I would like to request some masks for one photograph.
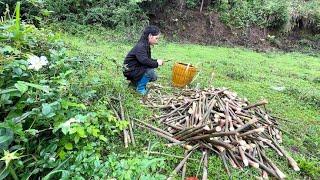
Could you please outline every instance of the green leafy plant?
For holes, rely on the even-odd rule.
[[[47,1],[48,9],[53,11],[53,17],[58,20],[64,20],[76,22],[80,24],[98,24],[114,29],[116,28],[121,29],[125,28],[128,29],[135,29],[141,26],[145,25],[148,20],[146,15],[139,6],[138,4],[143,1],[137,0],[126,0],[114,1],[106,0],[92,1],[88,0],[80,1],[71,0],[67,1],[57,0],[59,1]]]
[[[87,74],[86,69],[80,69],[82,61],[75,61],[67,56],[65,45],[60,41],[59,37],[48,30],[38,29],[34,26],[23,23],[20,16],[20,3],[16,4],[15,15],[0,22],[0,53],[1,57],[0,86],[0,146],[3,151],[3,160],[13,157],[11,162],[4,167],[0,162],[1,177],[5,178],[10,174],[15,179],[25,177],[42,177],[49,178],[52,174],[59,173],[65,174],[69,172],[59,168],[63,165],[70,166],[69,162],[75,162],[83,150],[91,154],[95,154],[96,161],[101,161],[101,155],[113,136],[117,136],[119,132],[128,125],[127,121],[118,120],[110,110],[105,106],[106,102],[101,102],[96,98],[102,89],[99,81],[84,81],[90,90],[79,91],[81,84],[72,84],[73,74],[78,73],[82,75]],[[16,158],[12,152],[19,150],[20,157]],[[94,171],[87,171],[84,177],[90,177]],[[88,101],[95,106],[88,108]]]

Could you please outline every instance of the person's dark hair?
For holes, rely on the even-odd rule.
[[[139,41],[140,42],[144,42],[142,43],[148,44],[148,37],[150,33],[152,36],[156,36],[160,34],[160,30],[157,26],[151,25],[149,26],[147,26],[144,30]]]

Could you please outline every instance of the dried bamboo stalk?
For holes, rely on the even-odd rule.
[[[260,153],[261,155],[268,164],[274,169],[276,173],[279,177],[281,179],[282,179],[286,178],[285,174],[279,170],[279,169],[266,155],[261,151]]]
[[[263,100],[259,102],[254,104],[250,105],[247,106],[242,108],[243,110],[247,110],[251,108],[263,105],[267,104],[269,102],[267,100]]]
[[[183,166],[182,173],[182,180],[185,180],[185,178],[187,167],[187,161],[186,161]],[[185,150],[185,156],[187,156],[188,152],[189,151]]]
[[[268,114],[265,108],[266,100],[251,104],[245,99],[238,98],[236,94],[224,89],[218,89],[211,88],[203,90],[197,90],[189,89],[176,93],[175,96],[166,97],[161,95],[153,99],[153,103],[154,107],[162,110],[164,114],[157,117],[168,129],[170,136],[165,138],[172,142],[168,146],[189,144],[194,145],[200,145],[204,152],[212,151],[220,155],[225,165],[228,175],[230,173],[226,164],[227,159],[233,167],[238,168],[249,166],[261,169],[263,177],[267,177],[267,173],[278,178],[284,177],[284,175],[275,165],[264,158],[263,148],[270,147],[280,155],[285,156],[288,160],[290,165],[297,169],[293,159],[287,154],[283,153],[283,149],[278,144],[282,139],[281,134],[277,126],[277,119]],[[148,128],[159,135],[166,136],[162,131]],[[203,166],[203,176],[206,180],[206,172]]]
[[[173,135],[172,134],[161,129],[153,126],[145,122],[141,121],[137,119],[133,119],[136,121],[154,130],[162,133],[163,134],[168,135],[166,136],[172,137]]]
[[[208,153],[206,149],[204,152],[205,156],[204,154],[203,170],[203,173],[202,180],[207,180],[208,178]]]
[[[177,174],[181,169],[185,163],[186,163],[188,159],[196,148],[194,148],[191,150],[190,151],[185,157],[185,158],[181,161],[180,162],[177,166],[172,172],[171,175],[173,174]]]

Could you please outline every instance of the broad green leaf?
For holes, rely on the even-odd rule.
[[[107,142],[107,138],[105,136],[101,135],[100,134],[99,139],[105,142]]]
[[[64,147],[68,150],[72,150],[73,149],[73,145],[70,143],[66,143]]]
[[[24,73],[23,72],[21,68],[16,68],[18,67],[14,68],[13,67],[13,71],[16,75],[20,76]]]
[[[12,104],[12,101],[10,99],[10,95],[8,94],[2,94],[0,98],[0,105],[3,104]]]
[[[63,150],[61,150],[58,154],[58,156],[62,159],[64,159],[66,154],[67,153]]]
[[[11,137],[9,136],[3,135],[5,136],[0,136],[0,144],[4,144],[5,143],[11,139]]]
[[[76,130],[77,130],[77,135],[78,133],[79,137],[83,138],[87,136],[86,135],[83,127],[79,126],[78,126]]]
[[[64,134],[66,135],[69,131],[70,128],[68,127],[62,127],[61,130],[63,133]]]
[[[5,94],[13,92],[17,92],[19,90],[15,89],[7,89],[3,90],[0,90],[0,94]]]
[[[33,88],[41,90],[47,93],[49,93],[50,89],[48,86],[44,86],[40,85],[27,82],[21,81],[16,82],[19,83],[26,85],[30,87],[34,87]]]
[[[18,123],[24,120],[30,116],[31,115],[36,113],[32,111],[27,111],[29,112],[26,112],[21,115],[14,117],[13,120],[15,123]],[[11,112],[10,112],[7,117],[10,117],[11,115]],[[13,117],[13,114],[12,116]]]
[[[77,134],[74,138],[75,143],[77,144],[79,142],[80,138]]]
[[[64,109],[68,109],[70,107],[76,107],[80,108],[84,110],[86,109],[86,106],[84,104],[80,103],[79,104],[77,103],[64,100],[62,100],[61,103],[62,108]]]
[[[94,165],[97,170],[99,168],[101,164],[99,160],[97,158],[94,162]]]
[[[48,116],[51,112],[52,114],[52,108],[49,104],[45,103],[43,104],[42,105],[42,113],[44,116]]]
[[[15,9],[15,28],[14,39],[17,41],[21,40],[22,35],[21,26],[20,10],[20,2],[17,2]]]
[[[6,169],[1,170],[3,169],[1,169],[0,179],[3,180],[1,179],[6,179],[7,175],[8,177],[9,171],[6,167]]]
[[[13,140],[14,137],[13,134],[12,130],[7,128],[0,128],[0,149],[2,149],[6,150]]]
[[[94,137],[98,137],[98,133],[101,131],[99,129],[93,128],[92,130],[92,134]]]
[[[16,82],[14,86],[23,94],[28,90],[28,86],[26,84],[20,83],[18,82],[17,84]]]
[[[69,128],[69,134],[73,134],[77,132],[77,127],[71,127],[73,128]]]
[[[5,48],[2,48],[1,47],[0,52],[4,53],[5,52],[12,53],[14,50],[14,48],[10,46],[6,45],[6,46],[3,47]]]

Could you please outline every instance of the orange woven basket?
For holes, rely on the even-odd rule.
[[[190,83],[197,72],[197,69],[193,66],[190,64],[179,63],[175,63],[173,67],[172,74],[172,82],[173,86],[182,88],[183,87],[184,87]]]

